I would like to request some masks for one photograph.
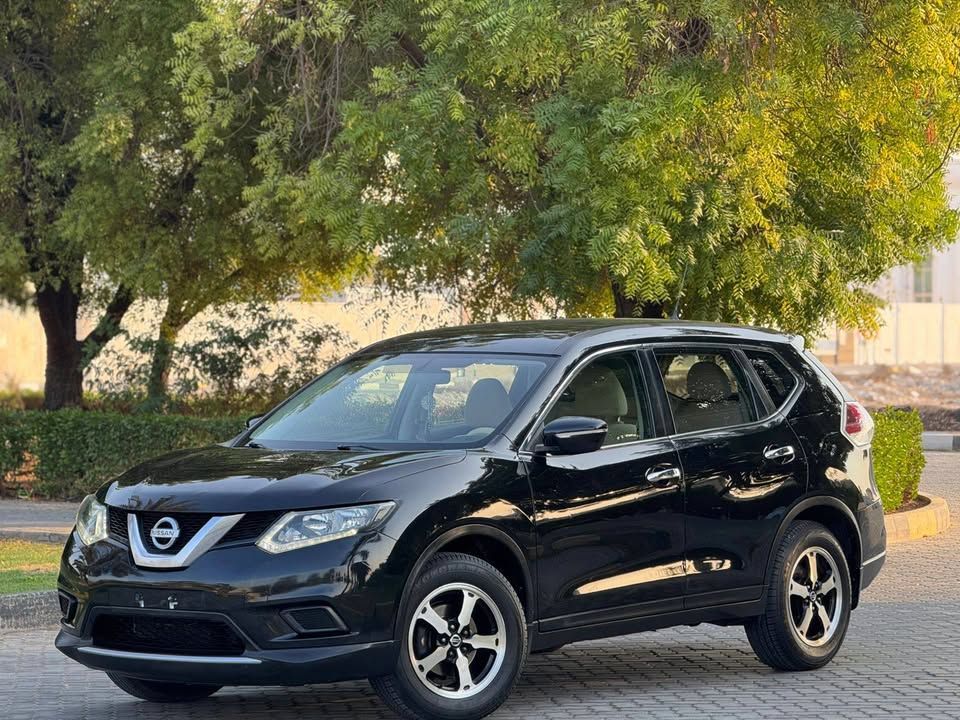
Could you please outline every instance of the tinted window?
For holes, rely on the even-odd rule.
[[[771,353],[757,350],[745,350],[746,355],[776,407],[781,407],[797,384],[797,379],[777,356]]]
[[[655,353],[663,379],[676,430],[680,433],[704,430],[746,423],[757,419],[741,370],[729,351],[679,352],[663,350]]]
[[[631,352],[605,356],[592,362],[579,371],[563,391],[560,397],[546,417],[546,422],[565,416],[581,416],[602,419],[608,424],[608,430],[604,446],[624,443],[652,437],[652,428],[649,419],[649,405],[640,383],[635,354]]]
[[[358,444],[379,448],[441,445],[451,447],[477,445],[493,434],[537,381],[548,363],[545,359],[531,356],[452,353],[409,353],[400,355],[356,358],[333,369],[289,400],[252,432],[250,440],[270,448],[291,449],[319,449]]]

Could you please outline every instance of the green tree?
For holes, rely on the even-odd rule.
[[[78,180],[68,149],[77,135],[94,100],[83,87],[83,71],[105,25],[101,12],[80,12],[76,4],[56,1],[10,1],[0,8],[0,221],[0,293],[8,300],[24,304],[32,295],[42,322],[47,344],[45,406],[52,409],[81,403],[82,369],[118,331],[119,323],[134,298],[128,284],[107,281],[90,270],[85,246],[68,238],[58,224]],[[82,302],[105,305],[96,328],[82,339],[77,337],[77,320]]]
[[[433,0],[369,8],[361,31],[376,54],[367,91],[345,99],[336,155],[317,161],[298,179],[335,233],[363,232],[380,244],[382,278],[402,288],[428,283],[460,288],[475,316],[522,315],[543,307],[570,314],[665,315],[675,302],[686,269],[681,311],[684,317],[777,325],[791,331],[814,335],[827,319],[869,330],[876,322],[877,301],[863,289],[892,266],[917,259],[956,236],[956,217],[947,207],[942,169],[960,133],[960,4],[953,2],[783,0],[587,3],[564,0]]]
[[[356,266],[356,258],[317,241],[298,249],[265,241],[262,229],[256,236],[244,192],[261,181],[265,169],[257,156],[257,143],[264,141],[246,130],[256,111],[220,118],[202,146],[195,136],[198,106],[188,106],[173,80],[190,64],[175,65],[179,50],[174,37],[189,27],[199,27],[207,16],[193,0],[147,3],[139,0],[79,1],[71,3],[14,3],[8,14],[7,95],[10,111],[2,130],[12,171],[3,186],[18,200],[5,215],[4,244],[21,249],[1,254],[0,287],[11,286],[11,296],[26,278],[33,282],[48,342],[47,407],[80,404],[83,367],[119,329],[119,323],[134,297],[161,299],[165,308],[159,324],[147,390],[153,404],[165,397],[173,348],[183,327],[207,306],[237,300],[274,298],[305,284],[324,287],[335,285]],[[76,322],[83,286],[93,284],[118,288],[98,329],[82,342],[76,341]],[[23,154],[29,159],[30,173],[14,166]],[[68,389],[60,391],[63,374],[69,375]],[[51,304],[59,315],[44,309]]]

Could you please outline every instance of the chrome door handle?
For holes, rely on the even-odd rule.
[[[764,457],[769,460],[779,460],[785,463],[793,460],[796,454],[793,446],[788,445],[786,446],[775,447],[771,446],[766,448],[763,453]]]
[[[674,482],[678,482],[681,478],[681,473],[680,469],[674,466],[655,466],[648,469],[645,474],[647,481],[655,485],[666,485]]]

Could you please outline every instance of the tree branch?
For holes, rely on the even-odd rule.
[[[394,36],[400,47],[417,69],[422,69],[426,64],[426,54],[418,44],[402,32],[397,32]]]
[[[81,341],[82,361],[84,367],[90,363],[107,343],[119,334],[121,321],[133,302],[134,296],[131,290],[121,283],[117,288],[112,299],[106,308],[96,327]]]
[[[953,153],[954,149],[954,143],[960,130],[960,123],[957,124],[952,133],[940,162],[933,168],[917,183],[911,188],[911,192],[917,190],[933,177],[937,172],[942,170],[948,160]]]

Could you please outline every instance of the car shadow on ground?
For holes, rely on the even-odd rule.
[[[758,679],[776,673],[758,662],[744,639],[731,637],[715,644],[691,634],[688,642],[636,642],[630,645],[590,644],[568,646],[554,652],[530,656],[516,689],[497,717],[534,717],[540,711],[555,710],[568,702],[581,707],[585,700],[603,697],[620,689],[633,695],[668,690],[671,695],[693,689],[699,694],[729,688],[732,680]],[[121,717],[126,711],[141,718],[161,717],[168,720],[240,717],[247,713],[296,709],[298,714],[325,718],[356,717],[394,717],[365,682],[344,683],[291,687],[227,687],[209,699],[187,705],[168,704],[158,705],[129,700],[117,690],[116,702],[109,705]]]

